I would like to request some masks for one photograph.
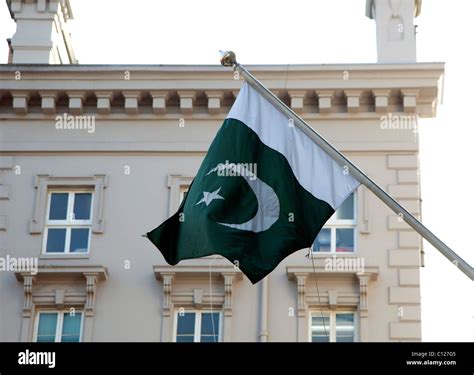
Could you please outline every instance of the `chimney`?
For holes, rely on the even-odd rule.
[[[416,62],[416,44],[414,20],[421,12],[421,0],[366,0],[366,16],[375,20],[376,24],[377,48],[377,59],[379,63],[407,63]]]
[[[67,21],[73,18],[70,2],[69,0],[7,0],[7,4],[9,8],[11,16],[16,22],[16,31],[11,40],[11,50],[13,54],[12,61],[13,64],[78,64],[72,48],[69,32],[67,30]]]

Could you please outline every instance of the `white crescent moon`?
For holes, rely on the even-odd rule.
[[[210,170],[207,174],[208,175],[213,172],[225,170],[225,169],[234,171],[235,175],[240,176],[245,179],[257,198],[258,208],[257,212],[253,218],[246,222],[240,224],[224,223],[217,223],[234,229],[251,231],[256,233],[266,231],[278,220],[280,212],[280,205],[278,197],[273,189],[267,184],[261,180],[254,174],[241,164],[227,163],[225,164],[220,164],[216,167]]]

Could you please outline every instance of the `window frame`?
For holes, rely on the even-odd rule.
[[[337,342],[336,339],[336,316],[339,314],[352,314],[354,318],[354,342],[359,342],[358,320],[358,316],[357,311],[353,310],[333,310],[323,309],[322,312],[323,316],[329,316],[329,343]],[[313,343],[312,338],[312,320],[313,316],[321,317],[321,310],[311,309],[309,314],[309,318],[308,341]]]
[[[185,308],[184,313],[195,313],[194,335],[194,339],[193,343],[201,342],[201,332],[202,314],[209,313],[219,313],[218,338],[218,343],[222,342],[222,329],[223,317],[222,310],[198,309],[189,309]],[[177,342],[178,316],[180,312],[178,307],[174,313],[173,330],[173,342]]]
[[[358,249],[357,239],[358,239],[357,233],[358,211],[358,200],[357,192],[355,191],[352,193],[353,197],[353,219],[350,220],[346,219],[334,219],[335,212],[324,225],[320,230],[326,229],[330,229],[330,245],[331,243],[330,251],[315,251],[312,243],[310,248],[312,256],[327,256],[328,254],[335,255],[351,255],[357,253]],[[354,242],[353,251],[349,252],[336,252],[336,229],[353,229],[354,238]],[[348,195],[346,199],[348,199],[350,195]]]
[[[170,190],[169,203],[169,217],[176,213],[182,201],[183,195],[183,188],[188,189],[194,179],[194,176],[186,176],[179,174],[169,174],[168,177],[167,185]]]
[[[64,314],[70,314],[70,309],[40,309],[35,313],[35,318],[33,334],[33,338],[32,342],[37,342],[38,331],[39,327],[39,320],[40,314],[58,314],[58,318],[56,324],[55,338],[54,343],[62,343],[61,339],[64,319]],[[81,310],[75,310],[75,314],[79,313],[81,314],[80,329],[79,338],[79,342],[83,342],[84,326],[84,310],[80,309]]]
[[[184,199],[185,193],[188,193],[189,191],[190,185],[188,185],[182,184],[181,186],[180,184],[179,195],[179,202],[178,207],[180,206]]]
[[[90,252],[90,246],[93,228],[94,203],[95,195],[93,190],[88,188],[60,189],[56,188],[54,189],[49,189],[47,193],[47,201],[46,212],[44,222],[44,231],[41,255],[45,256],[72,256],[87,256]],[[70,220],[71,215],[74,208],[75,196],[78,193],[87,193],[91,194],[90,211],[89,220]],[[66,220],[50,220],[49,217],[51,206],[51,201],[53,193],[68,193],[68,200],[66,216]],[[89,229],[89,232],[86,252],[70,252],[71,231],[75,228],[85,228]],[[55,229],[66,229],[66,234],[63,252],[47,252],[47,242],[49,233],[49,229]]]

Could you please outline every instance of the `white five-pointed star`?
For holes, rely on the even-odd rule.
[[[218,199],[224,199],[224,197],[223,197],[218,194],[221,188],[220,186],[218,189],[213,192],[203,192],[203,198],[197,203],[195,204],[197,205],[201,203],[205,203],[207,207],[213,200]]]

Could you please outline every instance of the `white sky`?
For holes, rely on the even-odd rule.
[[[266,0],[214,1],[170,0],[166,1],[146,0],[75,0],[72,4],[75,17],[71,30],[76,55],[81,64],[218,64],[218,49],[231,49],[236,51],[240,62],[245,64],[314,63],[347,63],[376,62],[375,22],[365,17],[365,0],[298,0],[286,1]],[[472,49],[474,1],[465,0],[455,2],[423,1],[421,16],[414,21],[418,26],[418,62],[442,61],[447,62],[443,105],[439,106],[437,118],[422,120],[420,134],[421,181],[423,202],[423,222],[441,239],[474,266],[473,223],[470,213],[474,213],[473,192],[473,122],[471,96],[466,94],[474,87],[473,60],[467,53]],[[422,270],[422,328],[424,341],[474,341],[474,284],[425,241],[425,266]],[[0,43],[13,35],[15,28],[4,1],[0,8]],[[0,49],[0,63],[7,62],[6,42]]]

